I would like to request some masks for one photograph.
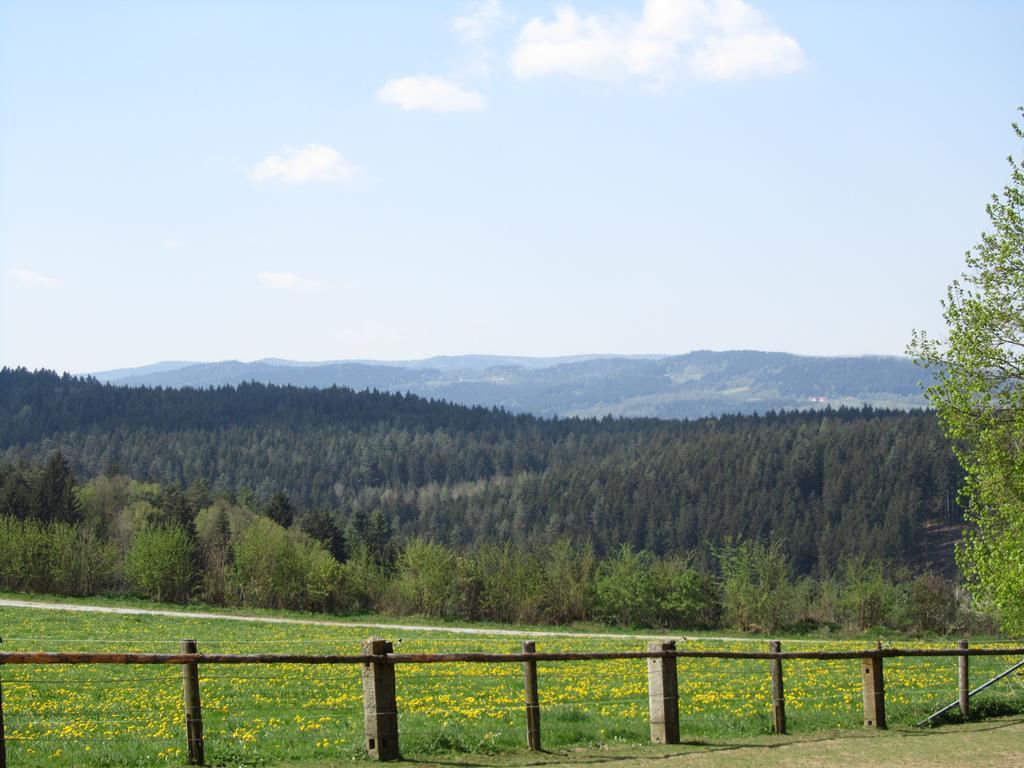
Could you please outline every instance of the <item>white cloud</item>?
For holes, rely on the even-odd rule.
[[[751,33],[729,37],[712,37],[693,53],[692,64],[694,74],[702,78],[723,80],[786,74],[798,71],[803,65],[804,60],[801,49],[794,39],[778,32],[767,31]]]
[[[281,153],[268,156],[250,170],[249,179],[256,183],[275,181],[295,185],[311,183],[341,183],[351,181],[358,170],[336,150],[326,145],[310,144],[300,148],[286,147]]]
[[[468,7],[467,12],[454,18],[452,25],[467,50],[466,62],[460,67],[460,72],[465,76],[484,78],[489,76],[494,53],[489,44],[489,40],[495,31],[513,18],[510,14],[506,12],[498,0],[480,0],[473,5]]]
[[[453,82],[439,78],[421,75],[390,80],[381,87],[377,95],[381,101],[398,106],[404,110],[421,110],[446,112],[463,111],[477,111],[484,107],[484,99],[480,94],[465,89]]]
[[[489,74],[494,54],[487,42],[495,29],[511,18],[498,0],[477,0],[465,7],[465,12],[453,18],[452,27],[460,38],[466,53],[466,60],[456,70],[456,80],[427,75],[409,76],[389,80],[377,92],[378,100],[408,111],[462,112],[483,110],[484,98],[480,93],[466,88],[457,81],[469,79],[484,80]]]
[[[473,5],[468,12],[455,18],[452,23],[454,28],[467,45],[480,45],[490,36],[494,29],[501,25],[509,16],[504,10],[498,0],[483,0]]]
[[[49,287],[55,287],[59,284],[54,278],[36,272],[21,268],[11,268],[8,273],[17,281],[26,285],[33,285]]]
[[[256,276],[257,280],[262,284],[269,287],[293,290],[312,291],[320,290],[324,286],[316,281],[300,277],[293,273],[259,272]]]
[[[725,80],[785,74],[801,69],[805,61],[798,42],[775,27],[764,15],[743,0],[646,0],[640,18],[621,16],[581,15],[570,5],[556,7],[552,21],[534,17],[522,27],[508,61],[515,75],[527,78],[560,74],[606,81],[637,80],[657,86],[679,77]]]

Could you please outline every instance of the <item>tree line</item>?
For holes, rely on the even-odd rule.
[[[343,531],[374,520],[400,541],[418,537],[466,554],[492,543],[526,550],[565,537],[607,559],[625,544],[660,557],[687,556],[708,570],[717,567],[712,551],[729,540],[767,541],[775,534],[796,575],[824,575],[844,558],[864,556],[887,564],[910,563],[950,570],[953,548],[934,532],[955,530],[961,519],[955,496],[963,475],[932,413],[863,408],[721,417],[682,422],[647,419],[545,419],[482,408],[468,408],[411,396],[343,389],[311,390],[254,383],[199,391],[105,386],[91,379],[18,369],[0,370],[0,459],[15,467],[22,461],[45,462],[59,449],[72,471],[85,478],[121,473],[185,497],[193,487],[253,509],[264,508],[277,496],[286,496],[294,514]],[[25,485],[8,472],[0,487],[0,512],[43,502],[25,498]]]
[[[0,465],[0,486],[21,488],[21,505],[0,508],[0,589],[70,595],[131,594],[155,600],[344,613],[370,612],[454,619],[526,623],[600,622],[627,627],[702,628],[730,627],[751,631],[821,628],[856,631],[881,626],[924,632],[991,630],[992,620],[974,610],[952,582],[933,572],[915,572],[860,557],[845,557],[827,575],[798,576],[780,539],[728,541],[713,551],[711,569],[692,556],[654,553],[625,544],[602,556],[590,542],[580,544],[567,536],[525,546],[510,542],[487,542],[465,552],[419,536],[401,537],[383,513],[355,514],[344,529],[329,514],[296,508],[286,494],[276,493],[265,504],[211,492],[200,482],[185,489],[135,480],[121,474],[103,474],[79,485],[66,459],[59,452],[42,464]]]

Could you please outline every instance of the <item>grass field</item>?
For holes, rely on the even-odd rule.
[[[180,668],[147,666],[12,666],[0,669],[11,767],[54,764],[89,766],[177,765],[185,763]],[[362,698],[358,666],[204,666],[200,670],[208,762],[218,766],[362,758]],[[91,650],[173,652],[183,637],[197,638],[200,652],[356,653],[368,630],[356,628],[284,625],[211,619],[71,613],[0,606],[0,630],[4,650]],[[398,665],[397,680],[403,753],[422,758],[454,753],[495,754],[522,750],[525,742],[521,671],[518,664]],[[613,748],[647,742],[646,666],[643,660],[539,663],[539,679],[545,747]],[[769,674],[766,661],[679,659],[681,731],[689,739],[752,737],[770,732]],[[862,690],[856,661],[786,662],[786,693],[790,730],[798,734],[860,727]],[[895,659],[886,661],[887,708],[891,725],[909,725],[956,697],[956,660],[950,659]],[[524,630],[522,638],[415,632],[386,633],[402,652],[513,651],[531,634]],[[538,640],[538,651],[639,650],[644,642],[626,638],[544,638]],[[978,704],[991,712],[1024,710],[1024,692],[1017,677],[996,685]],[[972,681],[981,682],[1013,662],[1005,657],[972,658]],[[688,640],[687,647],[706,649],[751,649],[750,641]],[[866,647],[865,640],[800,642],[799,649]]]
[[[443,764],[453,768],[563,768],[600,765],[604,768],[792,768],[821,768],[825,766],[843,766],[847,768],[954,768],[1021,768],[1024,764],[1024,718],[1002,717],[984,721],[926,729],[894,728],[887,731],[855,730],[820,732],[783,737],[769,736],[726,737],[686,742],[676,746],[618,745],[609,747],[556,750],[547,754],[519,753],[488,756],[470,755],[445,756]],[[329,763],[308,762],[294,768],[326,768]]]

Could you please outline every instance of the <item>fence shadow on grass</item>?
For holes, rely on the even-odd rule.
[[[676,760],[708,754],[751,750],[768,754],[787,747],[796,747],[833,741],[874,740],[890,738],[932,738],[952,735],[956,730],[935,728],[921,729],[900,727],[884,731],[833,731],[808,737],[802,736],[776,737],[770,742],[716,742],[697,739],[682,740],[678,745],[660,745],[654,753],[649,745],[635,745],[639,753],[630,755],[617,752],[606,754],[588,754],[573,750],[543,750],[544,759],[516,760],[514,755],[497,755],[491,760],[481,760],[478,755],[469,760],[438,759],[436,755],[418,759],[413,755],[403,756],[403,762],[460,768],[541,768],[569,763],[579,765],[602,765],[607,763],[656,762],[664,760]],[[979,734],[1024,725],[1024,715],[974,726],[962,731]],[[618,749],[629,749],[627,744]]]

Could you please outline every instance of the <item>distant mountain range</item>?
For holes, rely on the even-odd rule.
[[[676,356],[625,356],[587,355],[548,358],[472,355],[389,362],[359,360],[320,362],[301,362],[270,358],[246,363],[234,360],[210,363],[178,361],[93,373],[98,380],[121,385],[156,387],[212,387],[251,381],[319,388],[334,386],[410,393],[467,405],[499,406],[514,412],[527,412],[542,416],[645,416],[661,418],[693,418],[710,415],[862,405],[906,409],[926,407],[920,383],[930,384],[930,376],[907,358],[890,356],[814,357],[759,351],[698,351]]]

